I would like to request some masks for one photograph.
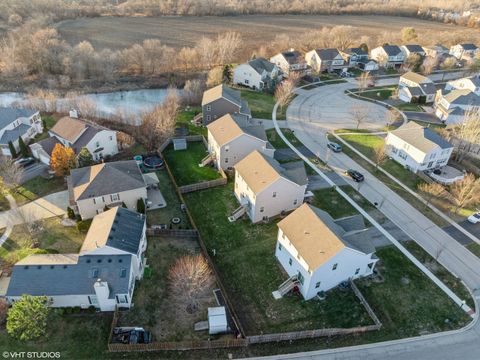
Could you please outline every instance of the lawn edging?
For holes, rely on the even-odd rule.
[[[403,183],[380,166],[377,166],[372,160],[367,157],[353,146],[343,139],[338,134],[332,133],[333,136],[354,152],[363,159],[376,168],[393,181],[402,187],[406,191],[413,196],[423,204],[427,206],[435,213],[457,229],[476,243],[480,245],[480,239],[479,239],[461,226],[433,205]]]

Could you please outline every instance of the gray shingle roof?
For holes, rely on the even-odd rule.
[[[284,51],[286,52],[282,52],[282,54],[285,59],[290,65],[299,63],[301,58],[301,56],[300,52],[296,51]]]
[[[461,46],[462,46],[464,50],[476,50],[477,48],[477,46],[471,43],[467,43],[465,44],[461,44]]]
[[[253,68],[254,68],[257,73],[261,75],[265,70],[267,73],[271,73],[275,65],[269,61],[264,58],[260,57],[249,61],[248,64]]]
[[[20,124],[20,125],[16,127],[12,130],[7,130],[5,131],[0,139],[0,144],[8,144],[9,140],[13,142],[26,133],[31,127],[25,124]]]
[[[306,173],[305,166],[303,161],[297,161],[281,164],[280,163],[280,168],[281,168],[279,172],[288,179],[301,186],[308,184],[308,178]]]
[[[407,50],[414,53],[423,52],[424,52],[424,49],[419,45],[413,44],[409,44],[411,45],[404,45]]]
[[[72,189],[74,201],[115,193],[141,188],[146,186],[140,170],[134,159],[127,161],[120,161],[95,165],[91,166],[72,170],[68,180],[69,191]]]
[[[0,107],[0,129],[10,124],[14,121],[19,118],[26,118],[30,117],[39,111],[34,110],[24,109],[20,109],[8,107]]]
[[[369,54],[362,49],[360,48],[349,48],[344,51],[344,52],[348,54],[355,54],[359,56],[366,56]]]
[[[333,48],[328,48],[324,49],[316,49],[316,53],[317,53],[320,59],[325,61],[332,60],[336,57],[339,56],[339,53],[337,49]]]
[[[388,56],[395,56],[401,53],[401,49],[398,46],[394,45],[384,45],[383,48],[385,52],[386,52]]]
[[[40,146],[50,157],[52,152],[56,144],[61,144],[61,142],[55,137],[53,136],[37,142],[36,144]]]
[[[88,126],[87,128],[77,140],[73,143],[72,147],[75,153],[78,154],[82,148],[86,146],[93,138],[97,133],[103,130],[104,129],[94,127],[92,126]]]
[[[63,265],[59,263],[52,265],[14,265],[6,296],[19,296],[26,294],[37,296],[45,295],[49,296],[70,295],[95,295],[94,284],[98,278],[108,283],[110,291],[110,298],[114,298],[115,294],[127,294],[130,282],[131,255],[86,255],[78,257],[78,262],[74,264]],[[126,276],[122,277],[122,269],[126,269]]]
[[[443,149],[448,149],[453,147],[452,145],[435,132],[416,123],[411,121],[401,126],[397,129],[392,131],[391,133],[403,140],[412,146],[426,153],[427,153],[436,148],[437,146]]]
[[[139,249],[140,241],[143,235],[143,230],[145,222],[145,218],[144,215],[138,213],[121,207],[119,207],[109,234],[106,243],[107,246],[113,247],[133,254],[137,254]]]

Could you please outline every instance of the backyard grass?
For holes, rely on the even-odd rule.
[[[270,143],[276,149],[282,149],[289,148],[289,146],[282,140],[278,134],[275,129],[268,129],[267,131],[266,129],[267,138]],[[296,137],[293,131],[289,129],[281,129],[282,132],[290,143],[296,147],[304,145],[296,138]]]
[[[207,128],[204,126],[197,126],[191,123],[191,121],[197,114],[201,112],[201,107],[196,106],[194,107],[184,108],[178,113],[176,121],[176,125],[180,127],[186,127],[189,131],[189,135],[200,135],[207,136]]]
[[[313,205],[327,212],[335,219],[358,214],[358,211],[345,199],[332,188],[330,188],[312,191],[315,195],[312,202]],[[376,208],[355,190],[351,186],[347,185],[340,188],[349,195],[367,212]]]
[[[207,150],[203,142],[199,141],[197,142],[188,142],[188,146],[186,150],[174,150],[172,145],[168,146],[163,155],[169,166],[177,183],[178,186],[182,186],[215,179],[220,178],[220,174],[212,167],[209,166],[201,167],[199,165],[204,157],[208,154]]]
[[[231,223],[226,219],[238,205],[233,194],[233,187],[231,183],[227,186],[209,189],[203,191],[186,194],[185,199],[209,251],[215,250],[214,260],[218,268],[229,296],[247,333],[252,334],[281,332],[330,327],[348,327],[372,323],[362,306],[351,292],[333,291],[328,293],[327,300],[322,302],[312,301],[307,302],[296,296],[288,296],[280,300],[274,300],[271,293],[288,277],[281,269],[274,255],[276,243],[277,228],[275,223],[254,225],[246,219]]]
[[[422,112],[424,111],[422,107],[420,105],[411,103],[404,103],[400,104],[396,104],[395,107],[403,111],[411,111]]]
[[[122,150],[120,152],[113,156],[108,159],[109,162],[127,160],[132,160],[134,156],[139,155],[145,155],[148,153],[144,146],[142,144],[135,142],[134,144],[129,147]]]
[[[252,117],[256,118],[265,119],[272,119],[272,112],[276,101],[273,95],[262,92],[258,92],[250,90],[244,89],[240,89],[241,93],[242,99],[247,101],[252,113]],[[286,107],[281,108],[283,109],[278,108],[277,115],[277,120],[286,120]]]
[[[49,194],[65,190],[67,189],[66,183],[62,177],[54,177],[50,179],[43,178],[43,177],[38,176],[22,184],[17,188],[13,196],[19,205],[28,202],[32,201]]]
[[[378,88],[370,88],[358,93],[358,95],[364,97],[376,100],[386,100],[390,98],[395,90],[395,87],[382,87]]]
[[[180,256],[191,254],[198,254],[200,250],[196,239],[189,239],[158,237],[148,237],[147,264],[151,270],[151,277],[138,282],[135,291],[133,301],[135,305],[132,310],[120,313],[118,326],[143,326],[151,332],[155,341],[176,341],[200,339],[207,340],[209,331],[194,332],[194,323],[207,319],[207,306],[217,306],[213,292],[214,286],[200,302],[198,310],[192,314],[187,313],[185,307],[179,305],[178,301],[171,294],[169,290],[168,273],[170,268]]]
[[[0,258],[8,264],[12,264],[31,254],[40,253],[78,253],[83,242],[86,234],[77,230],[76,226],[70,227],[63,226],[60,219],[56,217],[39,221],[38,229],[31,234],[25,224],[19,225],[15,225],[10,236],[0,249]]]
[[[176,225],[171,224],[172,228],[190,228],[190,224],[185,212],[181,210],[181,202],[175,190],[175,188],[170,178],[166,169],[164,169],[156,172],[159,182],[159,188],[166,202],[166,206],[163,208],[147,211],[147,224],[150,226],[156,224],[170,224],[172,218],[177,217],[181,219],[180,224]]]

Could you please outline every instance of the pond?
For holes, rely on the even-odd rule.
[[[90,108],[94,107],[94,111],[98,117],[104,117],[108,118],[120,115],[128,115],[138,119],[142,112],[151,110],[156,105],[162,102],[165,98],[167,94],[167,89],[140,89],[142,90],[123,91],[119,91],[107,93],[94,93],[78,95],[74,100],[70,98],[59,98],[54,105],[48,105],[60,112],[66,112],[73,108],[77,107],[82,108],[79,104],[88,104]],[[43,100],[32,98],[27,98],[27,94],[15,92],[0,93],[0,107],[20,105],[26,101],[33,103]]]

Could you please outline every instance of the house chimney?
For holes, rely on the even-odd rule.
[[[78,111],[75,109],[73,109],[69,111],[69,116],[72,118],[78,119]]]

